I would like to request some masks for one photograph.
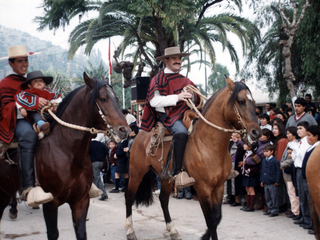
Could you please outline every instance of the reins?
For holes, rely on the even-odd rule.
[[[191,85],[188,85],[182,89],[185,91],[187,91],[187,89],[190,89],[200,97],[200,102],[198,106],[195,106],[195,105],[190,98],[189,100],[188,98],[187,105],[197,113],[202,120],[210,126],[215,128],[224,132],[233,133],[238,133],[241,135],[245,136],[247,132],[246,126],[245,125],[242,119],[236,106],[234,104],[233,108],[238,118],[238,122],[245,128],[239,130],[235,129],[228,129],[221,127],[218,126],[210,122],[206,119],[204,117],[200,112],[198,109],[201,109],[204,104],[204,100],[208,100],[208,98],[201,93],[197,88]]]
[[[105,123],[108,129],[106,130],[98,130],[93,127],[91,128],[81,126],[69,123],[66,122],[57,117],[52,111],[51,108],[56,106],[59,104],[49,102],[48,105],[47,105],[41,109],[41,116],[44,117],[43,113],[45,110],[60,124],[69,128],[75,129],[78,130],[90,132],[92,134],[102,133],[106,134],[109,138],[114,137],[116,136],[112,128],[108,123],[106,119],[106,118],[97,102],[96,103],[99,113],[101,117]]]

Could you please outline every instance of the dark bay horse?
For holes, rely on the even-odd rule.
[[[221,218],[221,207],[224,188],[224,183],[227,179],[232,167],[231,159],[228,149],[231,133],[224,132],[207,124],[201,118],[194,124],[194,128],[189,138],[186,148],[184,161],[185,167],[188,172],[196,181],[194,185],[206,222],[208,228],[207,232],[203,235],[202,239],[207,240],[211,238],[217,240],[217,234],[216,230]],[[255,104],[250,91],[246,85],[238,82],[234,83],[231,79],[226,78],[227,86],[216,93],[208,100],[202,111],[203,116],[210,122],[220,127],[227,129],[245,129],[252,140],[257,140],[261,134],[255,113]],[[133,228],[132,213],[132,206],[135,200],[137,206],[140,204],[148,205],[152,203],[152,188],[154,184],[153,172],[159,175],[162,171],[161,164],[158,160],[161,156],[162,150],[158,150],[156,156],[151,156],[148,152],[150,145],[151,132],[141,131],[137,136],[133,143],[131,150],[129,168],[129,182],[128,189],[126,193],[126,216],[127,238],[130,240],[137,239]],[[159,196],[167,229],[170,233],[172,239],[179,239],[179,235],[177,231],[174,227],[168,209],[169,196],[172,190],[172,184],[166,179],[161,179],[161,192]],[[169,142],[164,142],[164,155],[168,152]]]
[[[320,240],[320,180],[319,176],[320,170],[320,145],[318,145],[313,151],[310,156],[307,163],[306,170],[306,176],[309,188],[310,195],[309,196],[310,198],[309,203],[315,232],[316,238],[318,240]]]
[[[86,234],[86,218],[89,205],[89,193],[93,178],[93,171],[91,162],[89,156],[89,149],[92,136],[90,132],[83,131],[63,126],[57,123],[51,123],[51,133],[38,143],[36,155],[36,165],[35,167],[39,181],[44,191],[53,193],[54,200],[43,205],[43,211],[47,229],[47,236],[49,240],[54,240],[58,239],[59,235],[57,224],[58,207],[65,203],[69,203],[72,213],[72,218],[77,240],[82,240],[87,239]],[[108,130],[117,134],[120,139],[126,138],[130,129],[118,105],[118,99],[110,86],[104,83],[91,79],[84,72],[84,78],[86,85],[78,88],[67,95],[57,109],[57,116],[65,122],[89,128],[93,127],[102,130]],[[7,173],[1,172],[0,191],[0,197],[1,217],[5,207],[8,205],[10,200],[15,194],[19,188],[18,175],[17,168],[5,166]],[[1,163],[1,171],[3,171],[3,163]],[[4,180],[8,176],[10,180]]]

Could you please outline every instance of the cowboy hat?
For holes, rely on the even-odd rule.
[[[9,47],[8,51],[9,55],[8,58],[11,59],[11,58],[24,57],[29,56],[29,52],[28,54],[27,49],[25,45],[23,45],[19,46]]]
[[[53,77],[49,76],[44,76],[41,71],[34,71],[27,74],[27,80],[20,85],[22,88],[26,88],[28,85],[29,84],[30,84],[32,80],[39,78],[43,79],[47,86],[49,84],[53,81]]]
[[[156,60],[163,60],[169,57],[176,56],[182,56],[180,57],[188,56],[191,54],[189,53],[182,53],[180,52],[180,48],[176,46],[177,47],[169,47],[165,49],[164,55],[156,58]]]

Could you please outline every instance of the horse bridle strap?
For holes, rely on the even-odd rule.
[[[73,124],[68,123],[62,120],[55,115],[50,108],[54,105],[50,102],[49,102],[47,106],[43,107],[41,110],[41,114],[43,117],[43,113],[47,108],[48,113],[60,124],[67,127],[78,130],[90,132],[91,134],[104,133],[108,136],[111,136],[111,131],[113,131],[113,130],[107,122],[106,119],[105,115],[102,112],[100,107],[96,101],[96,103],[99,110],[99,113],[102,118],[107,126],[108,129],[106,130],[98,130],[92,127],[92,128],[85,127]]]
[[[210,122],[201,114],[199,110],[198,111],[199,105],[197,108],[195,105],[190,98],[189,100],[188,98],[187,105],[197,113],[202,120],[210,126],[215,128],[224,132],[233,133],[238,133],[241,135],[245,135],[247,132],[246,127],[244,123],[236,106],[234,105],[233,107],[238,118],[239,122],[244,128],[245,129],[236,130],[238,129],[228,129],[221,127],[218,126]],[[186,85],[188,86],[184,87],[184,91],[186,91],[186,87],[190,89],[203,99],[207,100],[208,98],[201,94],[201,92],[195,87],[191,85]]]

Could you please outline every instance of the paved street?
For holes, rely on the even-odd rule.
[[[218,235],[220,240],[246,239],[255,240],[285,240],[297,239],[310,240],[316,238],[306,233],[308,232],[294,224],[292,220],[288,218],[283,213],[278,217],[272,218],[262,215],[262,211],[248,212],[239,211],[240,207],[231,207],[228,205],[223,205],[223,216],[218,229]],[[125,218],[125,211],[124,196],[122,192],[117,194],[109,194],[109,199],[106,201],[99,201],[98,198],[92,199],[89,211],[87,226],[87,233],[88,239],[95,240],[106,239],[104,240],[126,239]],[[1,236],[2,240],[8,239],[25,240],[41,240],[46,239],[46,231],[45,224],[41,210],[35,210],[28,207],[23,203],[18,205],[19,215],[16,220],[10,220],[8,216],[8,207],[5,211],[1,224]],[[182,240],[198,240],[206,230],[205,221],[198,201],[183,199],[179,200],[171,197],[170,202],[170,209],[172,218],[180,235]],[[158,198],[156,196],[154,204],[148,208],[144,207],[134,208],[133,213],[134,229],[139,240],[170,240],[170,237],[165,228],[162,212]],[[59,208],[59,221],[60,239],[67,240],[75,239],[69,206],[65,204]],[[111,189],[112,185],[107,185],[107,190]]]

